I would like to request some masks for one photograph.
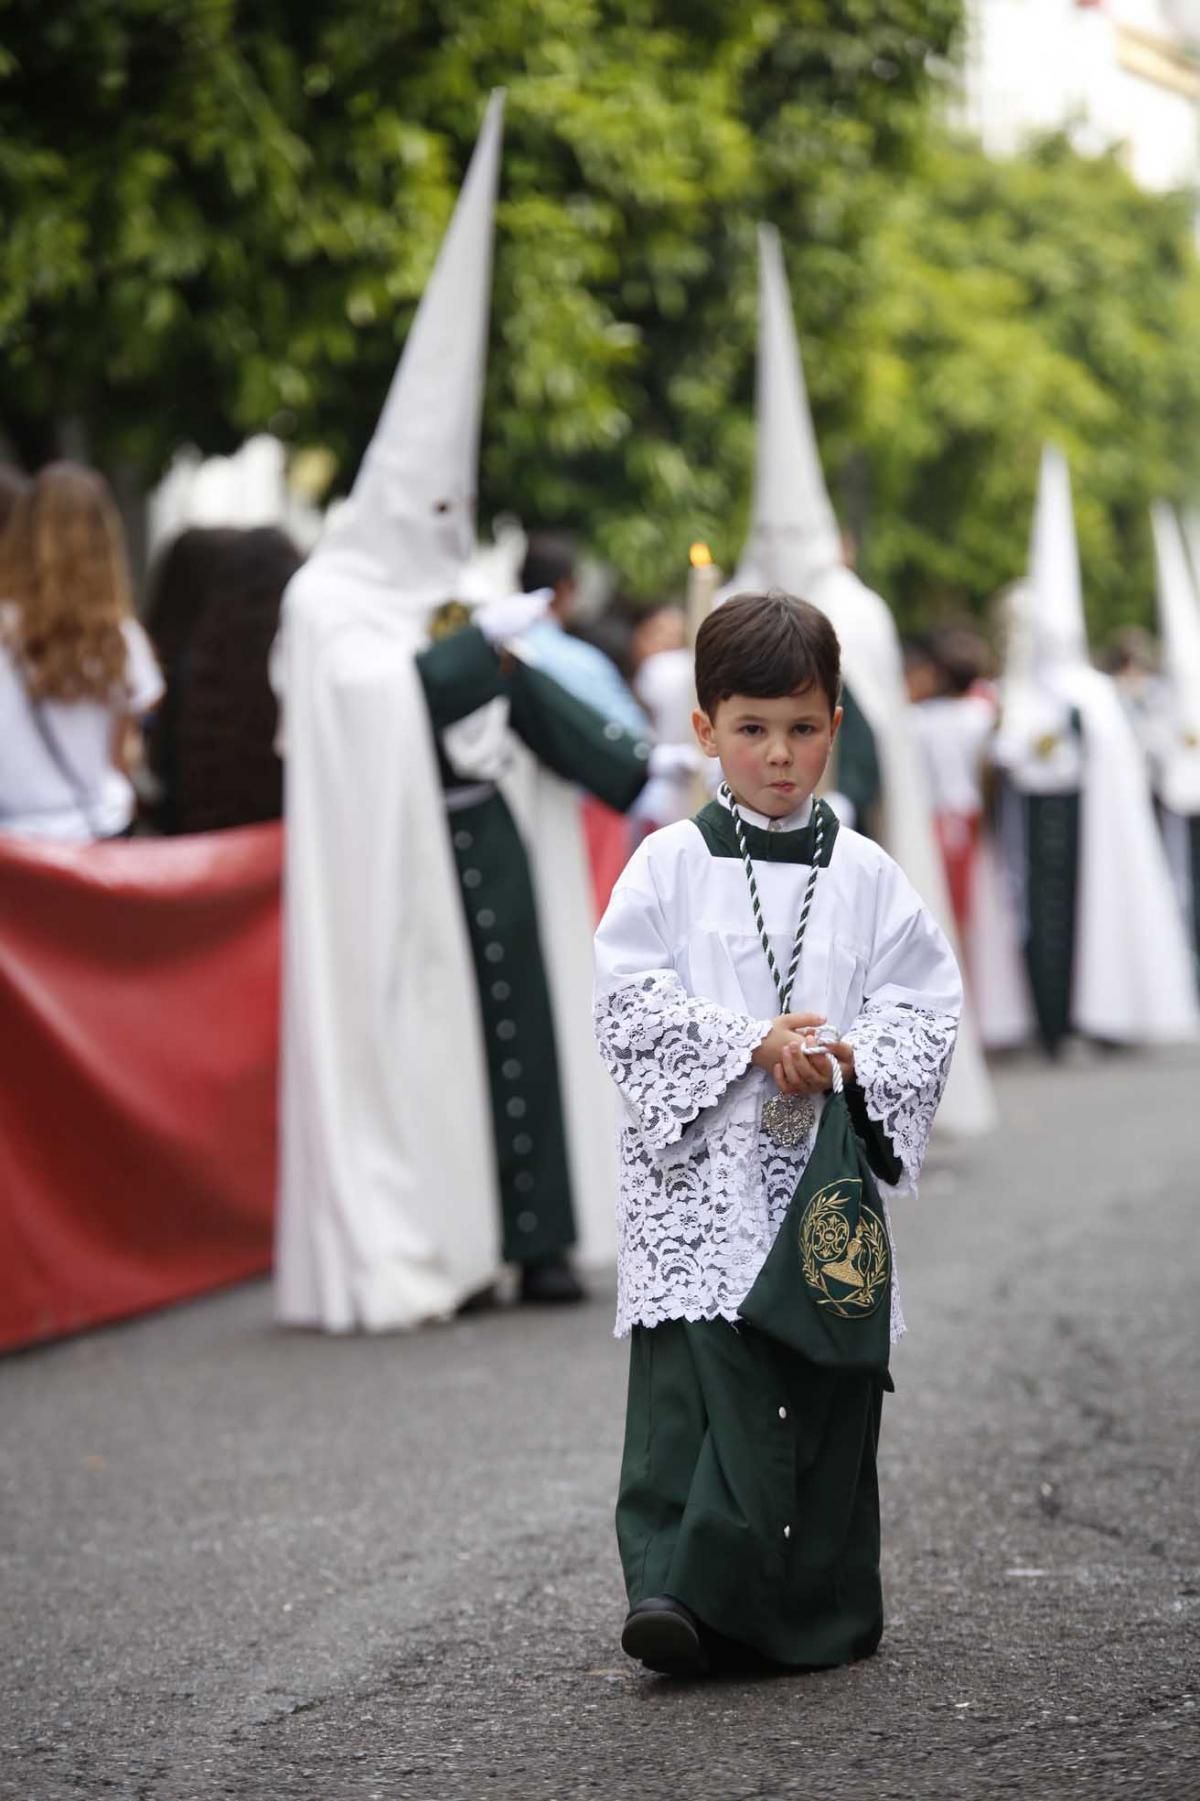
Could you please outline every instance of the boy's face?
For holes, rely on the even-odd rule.
[[[719,702],[711,716],[697,709],[692,720],[700,747],[707,756],[719,758],[726,781],[739,804],[768,817],[784,817],[804,805],[822,778],[841,721],[842,708],[831,710],[827,694],[814,684],[787,695],[763,699],[735,694]]]

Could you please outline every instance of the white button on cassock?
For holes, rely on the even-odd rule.
[[[781,1405],[778,1410],[778,1417],[782,1420],[787,1420],[787,1408]]]
[[[790,1539],[791,1528],[790,1524],[784,1526],[783,1531],[783,1535],[786,1539]]]

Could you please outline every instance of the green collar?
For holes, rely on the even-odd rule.
[[[815,834],[813,820],[799,830],[773,832],[754,826],[743,816],[742,822],[747,848],[753,861],[812,864]],[[730,810],[715,799],[696,814],[693,821],[703,837],[711,855],[715,857],[742,859]],[[824,825],[821,866],[826,868],[830,863],[839,827],[837,816],[827,802],[818,801],[813,805],[824,809]]]

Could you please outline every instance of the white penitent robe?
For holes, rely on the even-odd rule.
[[[422,618],[398,609],[393,594],[310,564],[289,588],[275,679],[286,698],[287,854],[276,1307],[282,1322],[334,1331],[403,1329],[449,1314],[499,1271],[499,1204],[478,998],[432,730],[414,659],[428,641]],[[611,1095],[588,1028],[591,902],[576,793],[536,764],[507,729],[507,702],[500,701],[444,734],[464,771],[503,783],[530,850],[554,1017],[581,1264],[610,1265],[616,1250],[611,1198],[615,1183]]]
[[[912,726],[912,709],[905,695],[901,647],[895,621],[885,601],[866,586],[853,570],[840,565],[829,568],[798,590],[824,611],[836,630],[842,653],[842,672],[874,736],[882,780],[882,837],[887,847],[944,930],[953,939],[954,924],[943,864],[937,845],[921,750]],[[956,1053],[941,1114],[942,1129],[972,1135],[994,1128],[997,1112],[972,1010],[968,1005],[961,1020]]]
[[[1191,953],[1173,889],[1166,853],[1156,826],[1148,774],[1133,731],[1112,679],[1081,663],[1056,668],[1039,682],[1014,683],[994,752],[1019,794],[1081,792],[1080,860],[1072,1002],[1072,1029],[1096,1038],[1130,1044],[1173,1043],[1195,1038],[1200,1027]]]
[[[916,735],[922,747],[932,804],[936,815],[970,819],[977,817],[983,809],[982,780],[988,742],[995,728],[996,706],[983,695],[967,694],[930,699],[913,706],[911,715]]]
[[[622,1099],[617,1333],[674,1319],[733,1319],[765,1260],[813,1145],[782,1148],[761,1127],[762,1108],[776,1085],[750,1058],[781,1008],[754,921],[745,867],[738,857],[714,855],[700,827],[689,819],[646,839],[618,882],[596,938],[595,1022],[600,1051]],[[855,1046],[856,1068],[868,1115],[886,1132],[902,1168],[898,1190],[914,1189],[950,1063],[962,1001],[960,976],[947,940],[897,865],[874,843],[842,827],[818,880],[789,1011],[819,1013]],[[809,863],[754,857],[764,921],[778,966],[786,970],[810,869]],[[893,1338],[904,1329],[893,1282]],[[769,832],[769,822],[743,808],[745,822]],[[805,822],[807,809],[781,825],[785,832]]]
[[[275,1292],[281,1321],[338,1331],[409,1326],[447,1313],[494,1276],[498,1261],[498,1202],[478,1001],[430,722],[414,659],[425,633],[384,588],[347,580],[313,563],[289,587],[277,676],[286,698],[287,844],[279,1202]]]

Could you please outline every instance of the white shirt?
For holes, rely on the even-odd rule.
[[[972,817],[981,813],[983,804],[982,779],[988,744],[996,726],[996,709],[985,696],[971,694],[926,700],[912,708],[912,718],[925,757],[932,803],[936,812]]]
[[[671,1319],[734,1319],[769,1251],[814,1141],[783,1149],[761,1128],[762,1103],[777,1091],[769,1074],[751,1066],[751,1057],[781,1006],[753,918],[745,868],[739,858],[714,855],[694,820],[665,828],[644,841],[622,874],[596,936],[595,1023],[600,1052],[622,1098],[617,1333]],[[843,827],[820,874],[789,1011],[815,1011],[855,1044],[856,1070],[870,1116],[883,1126],[903,1167],[902,1187],[914,1187],[949,1064],[962,997],[960,976],[948,943],[899,868],[876,844]],[[778,966],[787,969],[810,866],[755,857],[754,867],[765,924]],[[893,1282],[893,1334],[904,1329]],[[781,831],[804,823],[807,806],[779,827]],[[768,831],[768,822],[743,809],[743,819]]]
[[[691,719],[695,698],[692,654],[685,650],[669,650],[652,654],[645,660],[634,679],[634,691],[648,715],[658,744],[695,746]],[[684,768],[669,774],[653,774],[632,808],[633,816],[660,826],[688,817],[695,804],[696,775]]]
[[[61,757],[75,778],[73,783],[62,773],[37,728],[25,687],[11,651],[0,635],[0,831],[28,838],[80,843],[121,833],[133,818],[135,797],[131,782],[111,761],[113,730],[118,718],[148,712],[161,699],[164,684],[148,639],[140,624],[129,618],[122,627],[126,645],[125,689],[108,702],[93,699],[40,701],[39,707]],[[0,625],[10,621],[15,610],[9,602],[0,607]]]

